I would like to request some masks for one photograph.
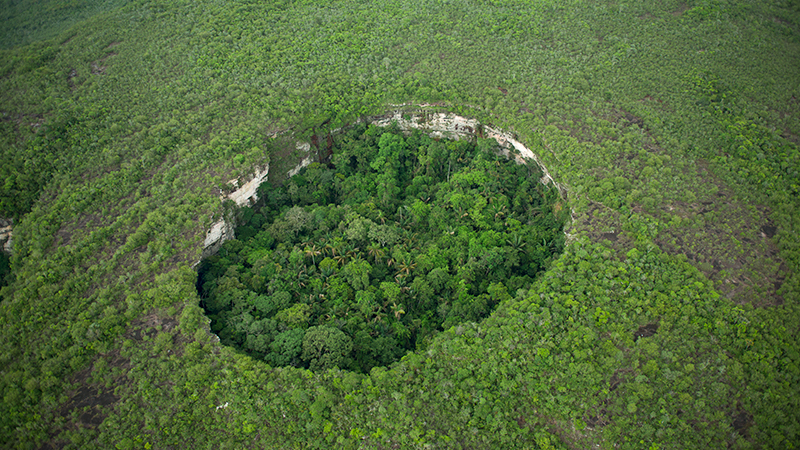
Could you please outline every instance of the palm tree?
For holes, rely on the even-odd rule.
[[[406,293],[410,291],[411,289],[410,287],[406,285],[406,279],[404,278],[400,278],[402,279],[396,280],[396,283],[400,288],[401,293]]]
[[[377,212],[377,217],[381,222],[382,225],[385,225],[385,220],[386,222],[385,216],[383,211],[379,209]]]
[[[525,242],[522,236],[516,233],[514,233],[507,239],[506,243],[517,253],[525,253]]]
[[[372,257],[375,264],[377,264],[379,258],[382,259],[385,254],[385,252],[381,246],[372,242],[367,248],[368,255]]]
[[[398,208],[397,216],[397,220],[396,222],[401,228],[405,229],[410,223],[411,216],[408,210],[410,209],[404,205]]]
[[[320,255],[321,251],[319,250],[315,244],[311,244],[310,246],[308,245],[305,246],[304,251],[306,257],[310,256],[312,258],[312,262],[315,266],[316,265],[315,258],[315,256]]]
[[[298,289],[303,288],[306,286],[306,282],[308,281],[309,277],[306,271],[306,267],[304,266],[297,274],[297,281]]]
[[[535,206],[529,206],[528,209],[527,213],[533,218],[538,217],[538,216],[543,214],[543,210],[545,206],[546,205],[540,204],[539,204]]]
[[[360,253],[357,253],[352,256],[351,263],[359,263],[366,260],[362,257]]]
[[[331,254],[333,259],[339,263],[343,265],[346,259],[344,255],[343,244],[338,242],[331,246]]]
[[[328,265],[324,265],[326,266],[320,270],[321,276],[322,276],[324,280],[326,280],[336,271]]]
[[[418,248],[416,247],[418,233],[413,232],[407,229],[402,229],[401,233],[403,244],[408,248]]]
[[[406,313],[405,312],[405,311],[402,304],[398,305],[396,302],[392,304],[391,309],[397,320],[400,320],[400,316],[401,316]]]
[[[400,278],[407,276],[417,267],[417,263],[410,260],[410,256],[404,255],[396,263],[396,267],[398,271],[395,277]]]
[[[505,215],[506,206],[501,204],[498,202],[491,202],[490,205],[490,212],[493,213],[495,219],[496,219]]]
[[[381,322],[383,318],[385,318],[387,314],[380,308],[376,308],[373,314],[374,314],[372,321],[373,322]]]
[[[355,245],[351,243],[347,243],[344,247],[344,255],[351,259],[355,258],[359,253],[359,248],[355,246]]]

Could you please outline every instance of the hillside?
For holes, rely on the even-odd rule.
[[[0,286],[0,418],[0,446],[11,448],[633,448],[793,448],[800,439],[800,153],[800,7],[791,1],[698,0],[684,1],[417,0],[304,2],[214,1],[40,1],[4,2],[0,68],[0,220],[13,220],[13,252],[0,258],[0,270],[9,270]],[[288,172],[307,156],[326,164],[329,149],[358,122],[391,114],[431,114],[455,113],[512,134],[535,154],[562,189],[561,202],[572,211],[563,250],[522,288],[498,297],[498,308],[485,319],[448,326],[397,362],[356,371],[274,366],[219,343],[201,306],[196,268],[212,225],[237,212],[220,198],[269,166],[267,194],[287,184]]]

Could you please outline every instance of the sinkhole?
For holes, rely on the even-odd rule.
[[[538,163],[523,164],[519,152],[490,138],[482,127],[462,126],[459,139],[447,139],[440,133],[400,126],[396,120],[389,127],[363,122],[331,135],[318,163],[310,164],[278,186],[260,185],[256,202],[233,211],[236,237],[221,244],[199,264],[198,288],[202,306],[211,321],[211,329],[225,344],[274,366],[294,366],[318,371],[334,367],[364,373],[376,366],[387,366],[409,352],[425,349],[436,334],[462,322],[478,322],[491,313],[498,304],[524,292],[564,245],[569,209],[557,187]]]

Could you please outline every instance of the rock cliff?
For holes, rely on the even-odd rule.
[[[12,246],[13,222],[9,219],[4,219],[0,218],[0,248],[7,253],[11,253],[13,248]]]
[[[231,180],[227,183],[236,189],[233,193],[220,195],[220,201],[231,200],[239,207],[252,205],[258,200],[257,191],[260,185],[268,179],[269,166],[256,170],[252,177],[241,185],[238,179]],[[202,258],[205,258],[216,253],[224,242],[235,237],[234,226],[230,220],[222,219],[212,224],[208,231],[203,245]],[[311,147],[310,143],[298,142],[295,147],[306,155],[299,164],[288,172],[289,177],[293,176],[312,162]]]

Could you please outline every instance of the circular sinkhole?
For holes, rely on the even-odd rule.
[[[291,366],[320,370],[335,367],[367,374],[372,367],[389,365],[411,351],[423,349],[437,333],[461,322],[476,322],[490,314],[499,303],[528,288],[537,275],[564,246],[564,226],[570,211],[556,188],[542,183],[543,173],[537,164],[522,164],[506,155],[495,139],[438,140],[418,131],[405,135],[397,128],[360,124],[342,131],[329,140],[330,151],[322,163],[311,164],[278,187],[262,185],[255,205],[237,210],[236,238],[225,242],[217,253],[204,259],[199,266],[198,289],[213,332],[226,344],[274,366]]]

